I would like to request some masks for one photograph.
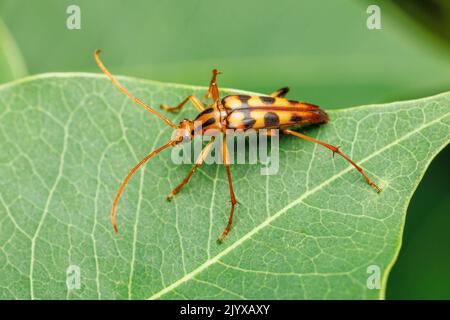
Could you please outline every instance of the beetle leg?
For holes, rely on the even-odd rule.
[[[207,92],[205,96],[205,98],[210,98],[212,94],[212,96],[215,103],[219,98],[219,92],[218,87],[216,82],[216,78],[219,73],[220,75],[220,73],[217,69],[213,69],[212,73],[213,73],[212,79],[211,79],[209,87]]]
[[[231,174],[229,166],[229,159],[227,143],[226,139],[226,135],[223,136],[222,147],[222,154],[224,163],[226,168],[230,194],[231,204],[231,209],[227,225],[222,234],[217,240],[218,243],[221,243],[225,237],[226,237],[230,230],[232,223],[234,212],[235,206],[237,202],[234,192],[232,182]]]
[[[323,146],[327,148],[333,152],[333,154],[336,153],[340,155],[341,156],[359,171],[365,179],[369,185],[376,189],[377,193],[381,192],[381,189],[374,183],[372,181],[364,172],[361,167],[360,167],[347,156],[340,151],[339,148],[321,141],[291,130],[287,129],[286,128],[283,132],[283,133],[293,135],[300,138],[316,143]]]
[[[288,87],[284,87],[272,93],[270,96],[275,97],[281,97],[279,98],[285,97],[287,93],[288,93],[290,89]]]
[[[170,112],[174,112],[179,110],[189,101],[191,101],[194,106],[200,111],[202,111],[204,110],[204,106],[203,105],[195,96],[191,95],[190,95],[181,102],[178,106],[174,107],[170,107],[163,104],[159,106],[166,111]]]
[[[195,164],[189,172],[188,174],[179,185],[170,192],[166,199],[169,201],[177,194],[184,185],[188,183],[189,180],[194,173],[197,169],[203,162],[210,151],[215,139],[216,138],[212,137],[211,141],[204,147],[197,159]]]

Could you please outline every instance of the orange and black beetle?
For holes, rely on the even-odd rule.
[[[189,100],[200,112],[194,121],[186,119],[180,122],[178,126],[127,91],[111,74],[102,63],[99,57],[100,49],[95,52],[95,58],[99,67],[123,93],[150,112],[157,116],[176,131],[168,143],[150,153],[135,166],[124,179],[114,199],[112,209],[112,224],[117,233],[116,214],[116,207],[123,190],[131,177],[138,168],[152,157],[168,147],[190,141],[195,134],[206,134],[206,130],[219,131],[223,133],[222,150],[223,161],[226,168],[230,191],[231,207],[228,224],[217,241],[221,242],[229,232],[232,222],[236,200],[233,188],[229,164],[226,136],[226,131],[230,129],[255,130],[268,129],[267,134],[271,134],[271,129],[277,129],[285,134],[295,136],[321,145],[340,155],[358,170],[369,184],[379,192],[382,190],[364,173],[362,169],[336,147],[289,129],[290,127],[314,124],[323,124],[329,121],[328,115],[318,106],[308,103],[284,99],[289,90],[287,87],[277,90],[269,96],[237,95],[229,95],[220,100],[216,78],[219,73],[215,68],[206,96],[208,98],[212,96],[214,102],[206,108],[195,96],[189,96],[176,107],[161,105],[164,110],[171,112],[180,110]],[[211,149],[214,138],[204,147],[194,166],[180,184],[168,195],[167,200],[172,199],[187,182],[206,157]]]

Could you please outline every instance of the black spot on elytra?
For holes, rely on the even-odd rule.
[[[242,103],[243,104],[248,104],[248,100],[252,97],[248,95],[237,95],[237,97]]]
[[[244,129],[248,129],[252,128],[256,121],[256,120],[249,116],[250,117],[247,117],[243,119]]]
[[[264,116],[264,123],[266,127],[271,127],[278,126],[279,124],[279,118],[277,114],[272,112],[267,112]]]
[[[275,98],[270,96],[261,96],[259,97],[262,102],[266,104],[271,105],[275,102]]]
[[[299,122],[303,119],[298,115],[294,114],[293,116],[292,114],[290,121],[293,122]]]
[[[238,109],[246,108],[250,107],[248,105],[248,100],[252,97],[248,95],[230,95],[225,97],[224,97],[221,102],[225,107],[229,107],[227,105],[229,99],[237,98],[240,102],[241,100],[241,106],[238,107]]]
[[[249,109],[244,109],[239,111],[244,115],[244,117],[242,121],[244,128],[244,129],[248,129],[253,127],[253,126],[256,121],[255,119],[251,117]]]
[[[256,121],[255,119],[250,116],[250,112],[249,109],[241,109],[243,110],[238,110],[231,112],[233,113],[237,113],[239,112],[243,114],[243,118],[241,121],[242,126],[244,130],[246,130],[252,128]],[[241,127],[240,125],[232,125],[227,121],[227,128],[234,129]]]

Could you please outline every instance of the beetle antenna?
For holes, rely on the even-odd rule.
[[[112,206],[111,217],[112,224],[115,231],[117,234],[118,230],[116,220],[116,210],[117,204],[125,187],[132,176],[136,171],[139,167],[145,163],[151,158],[168,147],[173,145],[177,142],[173,140],[170,140],[169,142],[155,150],[142,159],[139,163],[132,168],[123,181],[115,196],[114,201]]]
[[[168,125],[173,128],[177,128],[177,126],[168,119],[161,114],[156,111],[148,105],[143,102],[134,96],[121,85],[112,75],[104,65],[101,60],[99,56],[101,49],[97,49],[95,53],[95,59],[99,67],[102,71],[113,83],[121,91],[127,96],[143,107],[148,111],[153,114],[157,116],[162,120]]]

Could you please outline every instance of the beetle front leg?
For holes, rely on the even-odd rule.
[[[171,192],[167,197],[166,199],[169,201],[178,193],[183,186],[189,182],[189,180],[200,165],[202,164],[209,153],[213,145],[215,138],[214,140],[214,136],[209,143],[204,147],[197,159],[195,164],[188,174],[178,186],[174,189]]]

